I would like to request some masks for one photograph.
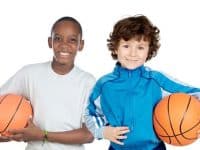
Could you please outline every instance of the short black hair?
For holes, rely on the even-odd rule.
[[[59,22],[65,21],[69,21],[73,22],[78,25],[78,27],[80,32],[81,38],[82,36],[82,28],[80,22],[79,24],[79,20],[78,22],[75,18],[69,16],[66,16],[62,17],[56,21],[53,25],[51,29],[51,36],[52,34],[52,33],[54,30],[56,26]]]

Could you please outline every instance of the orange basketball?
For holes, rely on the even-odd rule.
[[[153,117],[154,127],[157,134],[160,139],[169,144],[180,146],[187,145],[193,143],[197,138],[197,131],[200,130],[200,101],[198,100],[194,97],[187,94],[180,93],[176,93],[168,96],[164,98],[159,102],[155,108]]]
[[[5,135],[9,135],[9,133],[7,131],[10,129],[18,129],[23,128],[26,126],[28,119],[32,114],[32,108],[30,102],[22,96],[11,94],[6,94],[8,95],[4,95],[0,96],[0,134]]]

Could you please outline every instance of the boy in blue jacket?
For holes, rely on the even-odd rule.
[[[85,118],[87,126],[95,138],[100,139],[104,138],[110,140],[111,142],[109,150],[166,150],[164,143],[157,138],[153,128],[152,116],[155,105],[164,97],[172,93],[183,92],[195,96],[199,99],[200,97],[200,89],[182,84],[175,80],[170,78],[164,74],[144,66],[144,63],[156,55],[160,46],[159,41],[159,29],[151,23],[146,16],[141,15],[126,18],[118,21],[115,25],[108,41],[108,47],[111,52],[112,57],[117,60],[116,66],[112,72],[100,78],[93,89],[89,99],[89,104],[86,110]]]

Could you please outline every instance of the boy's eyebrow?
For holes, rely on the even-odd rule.
[[[61,36],[61,35],[57,33],[53,33],[52,36]]]
[[[78,34],[73,34],[68,36],[75,37],[79,37],[80,35],[81,34],[76,35]],[[57,36],[63,36],[59,34],[59,33],[55,33],[52,35]]]

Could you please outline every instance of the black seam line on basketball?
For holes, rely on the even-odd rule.
[[[158,124],[164,131],[168,136],[165,136],[169,138],[169,143],[171,143],[171,140],[169,135],[165,129],[160,123],[157,119],[157,117],[155,113],[155,112],[154,110],[154,115],[153,115],[155,119]],[[159,135],[159,134],[158,133],[158,135]]]
[[[191,95],[189,98],[188,106],[187,104],[186,111],[184,113],[183,117],[181,121],[180,128],[180,133],[182,133],[182,127],[183,121],[187,112],[189,108],[189,106],[191,102]],[[187,137],[183,134],[181,134],[184,138],[189,140],[193,140],[197,139],[197,137],[195,138],[189,138]],[[189,131],[190,131],[190,130],[189,129]]]
[[[181,133],[183,134],[176,134],[176,136],[180,136],[180,135],[184,134],[193,129],[197,126],[200,125],[200,120],[199,122],[195,124],[192,128],[189,129],[184,132]],[[173,136],[168,136],[164,135],[160,135],[158,136],[165,137],[175,137]],[[197,138],[191,139],[192,138],[188,139],[190,138],[187,139],[192,140],[198,139]]]
[[[191,101],[191,97],[190,95],[187,106],[181,119],[180,125],[179,128],[180,133],[183,137],[187,139],[188,138],[184,137],[182,130],[183,121],[185,117],[189,107]]]
[[[9,94],[7,94],[4,96],[3,97],[0,101],[0,105],[4,100]],[[4,132],[2,131],[4,130],[0,131],[0,133]]]
[[[5,128],[2,132],[5,132],[14,118],[14,117],[20,106],[22,102],[23,98],[23,96],[21,96],[20,102],[19,102],[17,107],[10,120]]]
[[[4,96],[3,97],[0,101],[0,105],[8,95],[8,94]]]
[[[189,138],[184,136],[184,134],[188,132],[189,131],[190,131],[199,125],[200,125],[200,120],[191,128],[190,128],[187,130],[183,132],[182,131],[181,129],[182,125],[185,115],[189,108],[189,106],[191,102],[191,96],[190,96],[188,104],[186,108],[186,110],[183,116],[184,116],[181,121],[180,126],[180,133],[178,134],[176,134],[176,136],[180,136],[181,135],[185,138],[189,140],[193,140],[197,139],[197,137],[195,138]],[[172,136],[160,135],[158,136],[165,137],[174,137]]]
[[[197,126],[200,125],[200,119],[199,122],[195,124],[192,128],[189,129],[184,132],[181,132],[184,134],[193,129]],[[158,136],[165,137],[174,137],[172,136],[160,135]],[[181,134],[176,134],[176,136],[179,136],[183,134]],[[196,138],[195,137],[195,139],[196,139]]]
[[[168,113],[170,126],[173,133],[174,137],[181,146],[182,144],[181,143],[176,136],[172,125],[172,121],[170,115],[170,111],[169,113],[170,109],[169,111],[170,107],[169,109],[170,105],[169,107],[170,103],[170,100],[172,95],[170,95],[168,99]]]

